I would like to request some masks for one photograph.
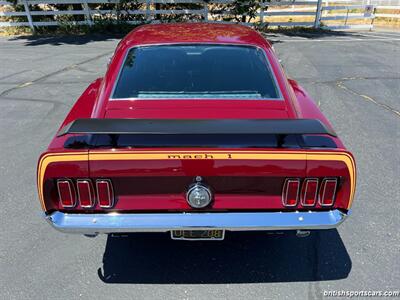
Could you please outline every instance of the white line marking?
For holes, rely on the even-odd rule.
[[[387,35],[393,37],[400,37],[400,30],[397,34],[397,32],[389,32],[377,31],[373,31],[370,33],[381,35]]]
[[[387,36],[377,35],[369,33],[367,34],[358,34],[359,36],[368,37],[366,38],[370,37],[374,37],[384,39],[389,39],[393,38],[397,37],[395,38],[400,38],[400,35],[394,36]]]

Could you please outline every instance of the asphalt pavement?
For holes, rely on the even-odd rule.
[[[43,220],[37,194],[35,173],[38,156],[46,147],[70,108],[89,83],[105,72],[107,62],[119,40],[113,37],[102,36],[78,37],[38,37],[0,38],[0,299],[270,299],[322,299],[324,291],[340,290],[349,291],[388,291],[400,289],[400,181],[400,32],[350,32],[292,35],[268,34],[289,76],[304,86],[331,122],[346,145],[355,155],[358,167],[358,185],[351,217],[336,230],[313,232],[308,238],[297,238],[292,232],[274,236],[266,233],[248,233],[228,234],[224,242],[191,242],[171,241],[166,234],[137,234],[126,237],[99,236],[93,239],[78,235],[69,235],[56,232]]]

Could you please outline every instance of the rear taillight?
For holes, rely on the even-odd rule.
[[[312,178],[310,179],[306,179],[303,183],[302,188],[301,201],[301,205],[305,207],[310,207],[315,205],[317,200],[318,192],[318,179],[314,179]]]
[[[60,202],[63,207],[75,207],[76,203],[76,195],[74,186],[71,180],[67,179],[62,179],[64,180],[58,180],[57,182],[57,186]]]
[[[91,180],[85,179],[81,179],[77,180],[77,189],[79,202],[82,208],[91,208],[94,206],[95,202],[95,195],[93,187]]]
[[[88,179],[76,179],[76,186],[71,179],[59,179],[57,182],[57,187],[59,199],[63,208],[97,208],[96,201],[97,201],[99,207],[104,208],[112,208],[114,205],[114,192],[111,180],[105,179],[97,180],[94,188],[92,180]]]
[[[337,184],[337,179],[333,178],[327,178],[322,181],[322,183],[320,188],[319,197],[319,204],[324,207],[333,205],[335,200]]]
[[[321,179],[313,178],[306,178],[301,182],[300,178],[289,178],[285,180],[282,192],[282,202],[285,207],[304,208],[317,206],[317,204],[322,207],[330,207],[334,205],[337,191],[338,179],[336,178],[325,178]],[[321,183],[319,187],[319,182]]]
[[[283,189],[282,196],[282,201],[284,206],[289,207],[293,207],[297,205],[298,201],[300,184],[300,180],[298,179],[286,179]]]
[[[114,193],[111,181],[107,179],[96,180],[97,197],[98,201],[100,207],[105,208],[110,208],[113,206],[114,202]]]

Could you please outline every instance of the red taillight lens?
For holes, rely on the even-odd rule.
[[[287,207],[293,207],[297,205],[299,192],[300,183],[300,179],[287,179],[285,182],[282,193],[282,197],[283,205]]]
[[[78,197],[80,205],[85,208],[90,208],[94,206],[94,193],[93,186],[91,181],[86,179],[82,179],[84,180],[77,180],[77,185]]]
[[[58,180],[57,183],[58,194],[59,196],[60,202],[63,207],[74,207],[76,204],[76,198],[75,191],[73,183],[69,180]]]
[[[110,180],[105,179],[103,180],[97,180],[96,183],[97,193],[97,197],[99,204],[100,207],[105,208],[110,208],[113,206],[114,202],[114,194],[112,184]]]
[[[302,197],[301,202],[302,206],[313,206],[316,204],[318,191],[318,179],[307,179],[303,182],[302,189]]]
[[[322,182],[320,189],[319,196],[319,201],[321,206],[331,206],[334,204],[336,193],[337,183],[337,179],[324,179]]]

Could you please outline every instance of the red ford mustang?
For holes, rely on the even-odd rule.
[[[170,232],[173,239],[223,239],[225,231],[262,230],[268,231],[325,229],[337,227],[349,213],[355,191],[356,172],[354,160],[314,102],[294,80],[287,79],[269,43],[257,32],[245,26],[195,23],[191,24],[147,25],[135,29],[120,42],[112,58],[105,76],[93,82],[78,100],[66,118],[46,151],[39,159],[37,177],[39,198],[47,219],[54,228],[64,232],[88,234],[127,232]]]

